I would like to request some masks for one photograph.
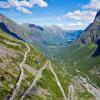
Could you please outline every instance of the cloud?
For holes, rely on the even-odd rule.
[[[70,20],[71,20],[71,22],[73,21],[73,23],[68,23],[69,24],[63,25],[65,24],[61,24],[57,25],[64,29],[70,30],[74,30],[85,29],[89,24],[91,22],[94,20],[96,13],[96,11],[89,10],[85,10],[81,11],[79,10],[75,10],[77,11],[69,12],[61,16],[58,16],[57,19],[58,21],[67,20],[65,21]]]
[[[82,8],[85,9],[89,9],[96,10],[100,9],[100,0],[90,0],[90,3],[86,5],[83,5]]]
[[[59,16],[56,18],[58,21],[65,20],[69,20],[69,19],[75,22],[76,21],[80,21],[84,22],[82,21],[87,22],[89,23],[93,21],[96,15],[98,9],[100,9],[100,0],[90,0],[90,3],[86,5],[83,5],[82,8],[84,10],[76,10],[72,12],[68,12],[63,15]]]
[[[77,10],[73,12],[69,12],[57,18],[58,20],[63,19],[71,19],[78,20],[82,20],[89,21],[87,20],[92,21],[93,21],[94,17],[95,17],[96,13],[95,11],[84,11],[86,10],[83,11]]]
[[[64,24],[59,24],[61,27],[67,29],[65,28],[70,29],[82,29],[87,28],[85,27],[89,25],[88,24],[92,22],[94,19],[96,15],[98,9],[100,9],[100,0],[90,0],[90,3],[86,5],[83,5],[82,8],[84,10],[76,10],[72,12],[68,12],[63,15],[57,17],[56,19],[61,22],[62,21],[66,21],[64,20],[68,21],[71,20],[71,22],[73,21],[73,23],[68,23],[69,24],[63,25]]]
[[[17,7],[21,6],[19,7],[29,7],[30,8],[34,6],[35,5],[39,5],[41,7],[47,7],[48,6],[47,2],[46,2],[43,0],[28,0],[30,1],[24,0],[19,1],[17,0],[8,0],[8,3],[12,6]]]
[[[0,8],[10,8],[10,6],[7,2],[3,1],[0,1]]]
[[[79,22],[75,23],[69,23],[65,25],[63,24],[59,24],[57,25],[63,29],[68,30],[74,30],[85,29],[86,28],[88,24]]]
[[[39,5],[41,7],[47,7],[49,5],[47,3],[42,0],[37,0],[33,0],[33,4],[34,2],[35,1],[35,3]]]
[[[19,11],[20,11],[26,14],[32,14],[32,12],[27,9],[23,7],[19,7],[15,8]]]
[[[34,5],[37,5],[41,7],[47,7],[48,6],[47,2],[46,2],[43,0],[20,0],[22,1],[16,0],[10,0],[6,1],[0,1],[0,8],[14,8],[19,11],[26,14],[32,14],[32,12],[28,9],[34,7]]]

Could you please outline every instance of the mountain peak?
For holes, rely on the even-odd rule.
[[[3,22],[6,17],[2,14],[0,12],[0,22]]]
[[[79,43],[87,44],[90,43],[98,43],[99,40],[100,42],[100,9],[97,13],[93,23],[90,24],[84,31],[81,35],[78,40]]]
[[[4,16],[3,17],[5,16],[1,13],[0,12],[0,16]]]
[[[100,22],[100,9],[97,13],[94,21],[96,22]]]

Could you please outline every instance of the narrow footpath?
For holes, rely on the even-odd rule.
[[[25,63],[27,56],[27,55],[30,51],[30,48],[27,44],[27,43],[24,44],[27,46],[28,50],[25,52],[23,60],[20,64],[19,66],[21,71],[20,76],[16,84],[16,86],[13,91],[11,97],[10,96],[9,100],[13,100],[14,98],[17,94],[17,92],[21,84],[22,80],[24,76],[24,72],[23,65]]]
[[[25,92],[20,99],[20,100],[24,100],[25,97],[31,90],[36,84],[36,83],[40,78],[43,71],[46,67],[48,65],[48,61],[46,61],[46,63],[38,72],[35,78],[30,86]]]

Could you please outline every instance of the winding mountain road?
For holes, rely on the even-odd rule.
[[[70,84],[68,88],[68,100],[74,100],[74,92],[75,90],[73,84]]]
[[[49,62],[49,67],[55,78],[58,86],[60,89],[63,95],[64,99],[65,100],[67,100],[67,98],[63,88],[56,74],[53,69],[50,61]]]
[[[76,66],[77,62],[76,61],[74,67],[77,73],[82,73],[86,78],[89,82],[91,84],[93,85],[91,86],[95,86],[96,88],[100,88],[97,86],[92,82],[91,81],[88,75],[81,71],[76,68]]]
[[[75,61],[75,66],[74,67],[76,71],[79,75],[78,77],[77,77],[81,84],[86,88],[89,93],[93,94],[96,99],[96,100],[100,100],[100,88],[98,88],[95,84],[91,82],[88,75],[82,72],[86,77],[87,78],[85,78],[80,75],[81,70],[80,72],[76,67],[76,63]]]
[[[46,67],[48,65],[48,61],[46,61],[46,63],[38,72],[35,78],[30,86],[25,92],[20,99],[20,100],[24,100],[25,97],[31,90],[36,84],[36,83],[40,78],[43,71]]]
[[[81,76],[79,76],[79,82],[80,80],[81,84],[83,84],[83,85],[87,90],[89,92],[94,95],[94,97],[97,99],[95,100],[100,100],[100,89],[98,89],[92,86],[86,79]]]
[[[28,50],[25,52],[23,61],[21,62],[19,66],[20,66],[20,70],[21,70],[20,76],[16,84],[16,87],[15,87],[11,96],[9,99],[9,100],[13,100],[14,98],[17,94],[17,90],[18,90],[20,86],[24,75],[23,64],[25,63],[27,56],[27,55],[30,51],[30,48],[27,44],[27,43],[24,44],[27,46]]]

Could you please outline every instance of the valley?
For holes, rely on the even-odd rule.
[[[100,10],[99,10],[92,24],[90,24],[87,29],[83,31],[81,30],[64,30],[59,27],[54,25],[48,26],[40,26],[33,24],[25,23],[21,25],[18,24],[12,20],[1,14],[0,15],[0,100],[100,100],[100,44],[99,40],[100,36]]]

